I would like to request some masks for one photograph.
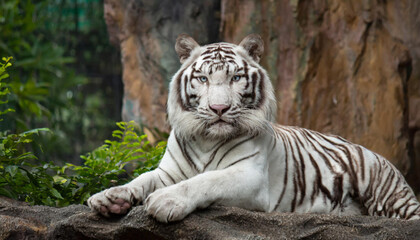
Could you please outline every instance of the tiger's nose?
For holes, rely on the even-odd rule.
[[[220,116],[224,114],[230,107],[229,105],[221,104],[213,104],[209,106],[211,110]]]

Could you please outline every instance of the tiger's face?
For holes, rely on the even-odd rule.
[[[207,138],[216,139],[233,137],[242,134],[257,134],[261,132],[271,118],[275,102],[271,83],[265,71],[258,63],[263,50],[262,39],[256,35],[251,35],[246,38],[238,45],[227,43],[217,43],[203,46],[199,46],[192,38],[186,35],[180,35],[177,40],[176,49],[181,61],[182,65],[171,81],[168,102],[168,117],[171,125],[178,135],[189,137],[200,135]]]

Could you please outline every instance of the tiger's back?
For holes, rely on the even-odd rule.
[[[274,160],[276,155],[284,155],[284,170],[282,189],[274,209],[278,211],[289,212],[311,212],[334,213],[340,215],[346,215],[365,214],[409,219],[420,217],[420,206],[413,192],[400,173],[391,163],[381,156],[359,145],[350,142],[338,136],[327,135],[297,127],[288,127],[276,125],[274,126],[278,152],[272,154]],[[273,165],[277,164],[275,159]]]

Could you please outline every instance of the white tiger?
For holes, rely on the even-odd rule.
[[[181,220],[197,208],[204,208],[214,203],[267,212],[329,213],[340,215],[367,214],[409,219],[420,219],[420,205],[410,188],[399,171],[380,155],[336,136],[327,135],[301,128],[277,125],[270,122],[275,104],[272,85],[265,71],[258,63],[263,50],[263,43],[259,35],[249,35],[238,45],[227,43],[218,43],[200,46],[188,35],[179,35],[175,47],[182,65],[171,81],[168,103],[168,119],[173,129],[169,137],[166,151],[157,169],[142,175],[125,185],[111,188],[96,194],[88,199],[88,205],[94,210],[106,216],[110,214],[125,214],[134,204],[143,203],[147,212],[161,222]]]

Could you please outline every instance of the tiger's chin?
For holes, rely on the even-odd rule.
[[[238,135],[241,131],[237,127],[230,123],[226,122],[222,120],[220,120],[213,123],[205,130],[207,137],[215,139],[224,138],[229,138]]]

